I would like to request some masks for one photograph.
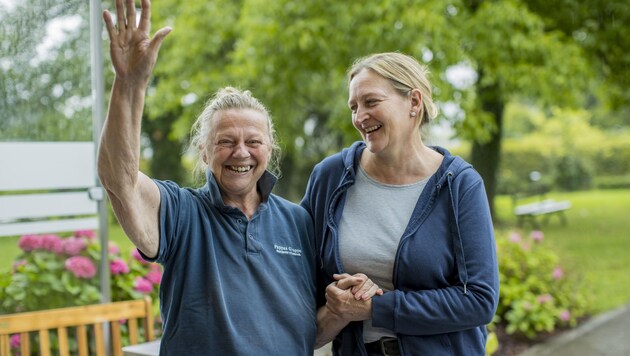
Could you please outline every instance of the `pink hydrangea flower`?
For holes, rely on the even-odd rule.
[[[556,280],[563,278],[564,274],[564,272],[562,268],[561,267],[557,267],[553,270],[552,274],[552,278]]]
[[[560,313],[559,317],[562,321],[566,322],[570,320],[571,316],[571,314],[568,310],[564,310]]]
[[[10,337],[10,347],[16,349],[20,348],[21,344],[21,341],[20,334],[12,334]]]
[[[137,277],[135,280],[134,285],[134,289],[139,292],[146,294],[149,294],[152,290],[153,285],[150,281],[142,277]]]
[[[509,235],[509,241],[516,243],[520,242],[521,240],[521,235],[517,232],[511,232]]]
[[[92,261],[88,257],[82,256],[75,256],[68,258],[65,262],[65,269],[73,273],[77,278],[81,278],[88,279],[93,277],[96,275],[97,271],[96,267]]]
[[[75,256],[81,253],[85,248],[87,244],[86,240],[82,238],[72,237],[63,240],[63,250],[67,255],[71,256]]]
[[[129,272],[130,271],[129,267],[125,261],[122,259],[118,258],[110,262],[110,272],[112,275],[125,274]]]
[[[63,243],[62,239],[58,236],[53,234],[41,235],[41,248],[52,252],[60,255],[63,251]]]
[[[538,230],[535,230],[530,233],[530,235],[531,239],[535,242],[541,242],[544,238],[544,234],[542,231]]]
[[[18,242],[18,246],[25,252],[30,252],[34,250],[40,249],[42,245],[42,240],[39,236],[35,235],[25,235],[21,236]]]
[[[96,236],[95,232],[92,230],[79,230],[74,232],[74,237],[80,238],[83,237],[90,239],[94,239]]]
[[[117,255],[120,253],[120,249],[113,241],[109,241],[108,246],[108,250],[109,254],[116,255]]]
[[[131,252],[132,256],[139,262],[142,264],[149,264],[149,262],[144,259],[140,253],[135,247]]]
[[[549,294],[545,294],[538,296],[537,300],[539,304],[544,304],[553,300],[553,297]]]
[[[153,284],[155,285],[159,285],[161,281],[162,275],[162,273],[158,265],[153,264],[152,266],[151,264],[151,270],[146,274],[145,278]]]

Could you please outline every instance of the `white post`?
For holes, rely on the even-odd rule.
[[[104,72],[102,42],[102,27],[101,14],[102,12],[100,0],[90,0],[90,33],[91,55],[91,75],[93,127],[94,154],[97,154],[98,146],[104,119]],[[91,194],[91,198],[98,201],[99,221],[99,236],[101,247],[99,272],[100,280],[101,302],[106,303],[111,301],[111,294],[110,275],[108,257],[108,211],[104,192],[97,174],[96,174],[94,194]],[[108,346],[110,342],[110,331],[107,323],[105,323],[104,333],[105,343]],[[107,348],[107,355],[110,355],[111,350]]]
[[[95,143],[95,155],[97,150],[104,118],[104,83],[103,64],[101,6],[100,1],[96,0],[90,0],[90,24],[92,76],[92,98],[93,130],[93,139]],[[94,190],[93,199],[98,201],[99,211],[99,236],[101,243],[100,279],[102,298],[102,302],[111,302],[110,280],[108,260],[108,217],[106,201],[97,175],[95,186],[101,189]]]

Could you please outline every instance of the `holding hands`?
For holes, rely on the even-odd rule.
[[[117,25],[113,23],[112,16],[106,9],[103,13],[103,17],[110,39],[110,56],[118,79],[138,83],[146,84],[155,65],[160,45],[164,39],[171,31],[171,27],[165,27],[156,32],[153,38],[149,38],[150,32],[151,5],[149,0],[142,0],[142,9],[139,24],[136,26],[136,10],[134,0],[123,0],[116,0],[116,9]]]
[[[345,274],[337,274],[333,275],[336,281],[328,285],[326,289],[326,298],[327,302],[326,306],[330,312],[336,315],[347,322],[371,319],[371,298],[375,295],[383,295],[383,290],[364,274],[360,273],[353,275]]]

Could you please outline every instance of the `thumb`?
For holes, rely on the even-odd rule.
[[[172,27],[164,27],[155,33],[153,38],[150,43],[151,50],[158,51],[165,37],[172,31]]]

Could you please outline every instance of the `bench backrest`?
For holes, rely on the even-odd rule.
[[[93,142],[0,142],[0,197],[0,236],[7,236],[98,229],[98,202],[102,197],[102,190],[96,187],[95,156],[95,147]]]
[[[50,330],[56,332],[58,340],[59,355],[70,355],[69,344],[69,330],[76,330],[76,343],[79,356],[86,356],[91,354],[89,347],[90,342],[88,328],[92,328],[94,338],[93,343],[96,355],[106,355],[108,347],[104,339],[104,323],[111,323],[111,355],[117,356],[122,354],[121,324],[126,323],[128,327],[130,344],[136,344],[141,341],[145,342],[155,340],[151,299],[147,296],[144,299],[91,305],[5,315],[0,315],[0,355],[10,355],[10,335],[15,334],[20,334],[20,355],[31,355],[31,349],[30,341],[32,333],[38,333],[40,355],[47,356],[51,354]],[[138,320],[140,320],[144,331],[144,340],[140,340]]]

